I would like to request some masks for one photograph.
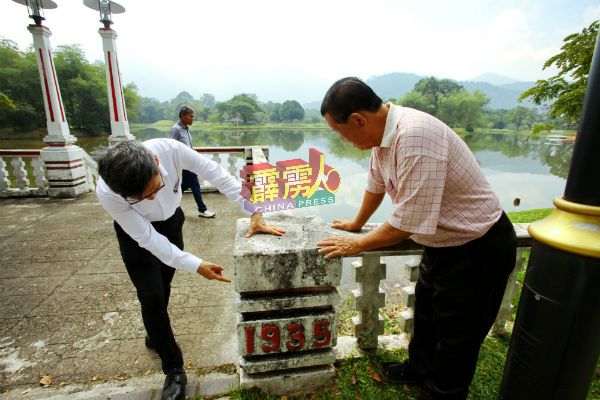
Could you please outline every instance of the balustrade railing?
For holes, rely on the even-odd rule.
[[[48,185],[45,176],[44,165],[41,157],[40,150],[27,150],[23,149],[15,150],[4,150],[0,149],[0,197],[16,197],[39,196],[48,196]]]
[[[352,272],[354,280],[359,284],[359,288],[352,291],[352,296],[354,307],[358,315],[352,319],[353,330],[359,347],[363,349],[369,349],[377,347],[378,336],[384,333],[383,320],[379,313],[379,309],[385,305],[385,295],[380,286],[380,281],[386,279],[386,264],[380,262],[380,256],[399,256],[418,255],[422,254],[422,247],[408,239],[397,245],[360,254],[361,260],[352,263]],[[527,230],[528,224],[518,224],[513,224],[517,235],[517,258],[515,267],[509,277],[508,282],[498,315],[492,329],[493,334],[500,335],[504,333],[506,328],[506,323],[510,318],[514,308],[511,303],[518,291],[517,273],[523,269],[523,252],[531,247],[531,238]],[[404,276],[410,283],[401,289],[401,300],[407,308],[399,314],[400,327],[407,335],[412,336],[414,329],[414,311],[415,287],[419,274],[419,262],[410,261],[404,265]],[[374,229],[378,225],[368,224],[364,230]]]
[[[48,183],[46,179],[45,168],[40,149],[0,149],[0,197],[21,197],[48,196]],[[198,152],[207,156],[211,154],[214,161],[225,166],[229,173],[239,179],[239,172],[244,164],[267,162],[269,151],[267,146],[229,146],[227,147],[199,147],[193,148]],[[97,164],[89,154],[84,151],[83,160],[86,170],[86,181],[91,192],[94,188],[99,176],[97,172]],[[203,191],[217,190],[205,182],[201,182]],[[223,160],[222,154],[226,154],[226,160]]]

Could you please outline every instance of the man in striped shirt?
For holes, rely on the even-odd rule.
[[[516,240],[512,225],[500,206],[498,198],[485,178],[474,156],[459,136],[441,121],[421,111],[383,103],[371,88],[357,78],[345,78],[336,82],[326,93],[321,110],[330,127],[345,140],[362,150],[372,149],[369,173],[362,205],[354,220],[334,220],[332,227],[349,231],[359,231],[378,207],[387,192],[393,202],[393,213],[381,227],[363,236],[342,236],[322,239],[318,244],[326,257],[347,256],[397,243],[409,237],[424,247],[419,279],[416,286],[415,329],[409,348],[409,359],[401,363],[384,363],[381,373],[388,382],[400,384],[419,384],[422,388],[421,399],[466,399],[475,368],[480,346],[493,323],[501,302],[508,277],[515,264]]]

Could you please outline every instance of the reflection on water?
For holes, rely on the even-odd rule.
[[[505,211],[513,211],[552,207],[552,198],[562,195],[572,153],[573,144],[564,142],[559,145],[544,138],[505,134],[470,134],[463,137],[475,155],[489,181],[499,196]],[[194,146],[266,145],[270,147],[270,163],[298,158],[308,161],[309,148],[315,148],[325,154],[326,163],[339,171],[342,181],[334,205],[300,208],[292,212],[297,215],[317,215],[326,221],[339,218],[353,218],[361,204],[368,171],[370,151],[360,151],[350,144],[339,139],[338,135],[329,130],[274,130],[254,132],[226,131],[204,131],[191,127]],[[39,140],[0,140],[0,148],[43,148],[45,143]],[[370,222],[384,222],[392,211],[391,203],[387,197],[372,218]],[[80,138],[77,144],[89,152],[97,146],[106,144],[106,137],[93,138]],[[151,128],[135,133],[139,140],[157,137],[168,137],[168,132]],[[514,206],[514,198],[520,198],[520,206]]]

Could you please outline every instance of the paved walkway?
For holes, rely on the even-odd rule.
[[[74,200],[36,199],[1,199],[0,205],[0,399],[67,398],[90,398],[90,392],[81,392],[94,386],[96,398],[106,398],[117,382],[123,382],[121,386],[138,385],[145,390],[162,387],[163,378],[158,356],[144,347],[145,335],[136,294],[121,260],[111,219],[97,201],[94,193]],[[176,338],[182,349],[192,391],[205,374],[216,371],[221,385],[235,377],[236,346],[233,286],[204,279],[179,270],[174,278],[169,309]],[[222,195],[215,193],[204,194],[206,203],[218,216],[214,219],[198,218],[192,195],[185,193],[182,207],[187,217],[184,227],[185,250],[225,267],[224,276],[233,280],[232,250],[236,219],[244,216],[239,209]],[[47,374],[53,375],[51,387],[47,389],[39,387],[40,378]]]

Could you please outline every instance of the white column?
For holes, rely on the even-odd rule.
[[[41,150],[41,156],[46,168],[46,174],[49,186],[48,193],[50,197],[71,198],[89,192],[92,188],[86,180],[85,168],[82,161],[83,157],[83,150],[74,144],[78,139],[70,133],[64,107],[62,101],[53,59],[49,38],[52,34],[49,29],[41,25],[29,25],[28,30],[32,33],[35,53],[36,52],[43,96],[47,119],[47,127],[48,135],[42,140],[49,145]]]
[[[126,110],[125,103],[118,62],[116,44],[117,33],[113,30],[109,28],[100,28],[99,33],[102,38],[105,60],[108,100],[110,112],[111,134],[108,139],[111,145],[124,140],[132,140],[136,138],[130,133]]]
[[[75,143],[78,139],[71,135],[67,121],[56,74],[49,38],[52,34],[49,29],[41,25],[29,25],[28,30],[32,33],[35,50],[37,58],[43,96],[47,119],[47,128],[48,134],[43,140],[50,145],[57,144],[63,145]]]

